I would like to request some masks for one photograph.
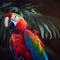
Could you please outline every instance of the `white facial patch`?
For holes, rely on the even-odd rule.
[[[4,23],[5,27],[8,27],[8,23],[9,17],[5,17]]]
[[[15,25],[16,25],[19,19],[19,17],[15,15],[12,15],[11,20]]]

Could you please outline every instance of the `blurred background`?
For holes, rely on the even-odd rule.
[[[9,1],[9,2],[12,1],[15,2],[13,3],[19,6],[20,4],[24,4],[31,3],[35,4],[39,6],[38,8],[40,12],[41,13],[48,17],[48,18],[58,29],[60,32],[60,1],[56,0],[9,0],[11,1],[8,0],[1,0],[3,1],[0,0],[0,5],[4,3],[2,2]],[[48,53],[49,55],[49,60],[60,60],[60,40],[56,39],[57,40],[54,39],[52,40],[48,40],[46,45],[47,45],[48,48],[47,49],[49,48],[52,52]],[[11,57],[8,56],[6,55],[8,55],[8,52],[10,55],[10,52],[7,51],[7,53],[5,52],[2,53],[2,56],[0,53],[0,57],[2,57],[4,55],[4,58],[6,58],[6,60]],[[26,1],[23,3],[21,2]],[[5,53],[5,55],[3,54]],[[7,56],[7,58],[5,57]],[[2,60],[4,60],[3,58]],[[0,50],[0,52],[1,52],[1,51]],[[54,54],[55,54],[55,55],[54,56]],[[52,56],[51,57],[51,55],[52,55]],[[11,59],[10,58],[10,60],[11,60]]]
[[[43,14],[48,15],[50,19],[52,22],[52,24],[53,22],[55,26],[56,25],[60,30],[60,1],[56,0],[38,0],[37,3],[39,6],[40,13],[41,11]]]

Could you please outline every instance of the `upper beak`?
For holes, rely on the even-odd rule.
[[[9,18],[10,17],[5,17],[4,24],[5,27],[11,28],[15,25],[14,24]]]
[[[8,27],[8,23],[9,17],[5,17],[4,24],[5,27]]]

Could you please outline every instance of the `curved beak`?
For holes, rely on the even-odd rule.
[[[9,17],[5,17],[4,24],[5,27],[11,32],[16,32],[16,29],[14,24]]]
[[[5,17],[4,24],[4,26],[10,28],[14,27],[14,23],[11,21],[9,17]]]
[[[5,17],[4,24],[5,27],[8,27],[8,23],[9,17]]]

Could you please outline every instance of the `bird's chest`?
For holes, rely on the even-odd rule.
[[[12,34],[10,39],[12,43],[12,45],[14,48],[15,50],[16,45],[18,47],[22,47],[25,43],[23,34]]]

